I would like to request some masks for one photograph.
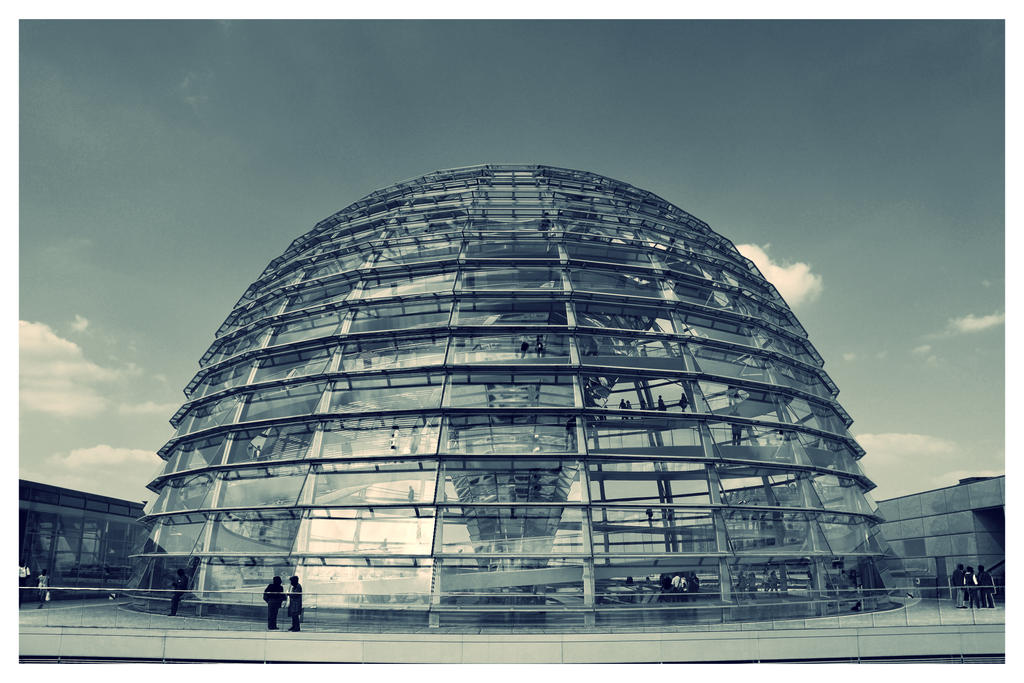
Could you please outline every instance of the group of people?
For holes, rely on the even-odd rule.
[[[42,608],[45,603],[50,600],[49,581],[46,568],[42,570],[33,582],[31,570],[27,562],[22,562],[19,567],[19,604],[29,600],[33,591],[29,590],[34,585],[36,589],[34,592],[38,600],[37,609]]]
[[[680,601],[685,602],[690,600],[690,596],[699,592],[700,584],[699,577],[693,572],[679,572],[672,574],[661,574],[660,581],[663,602],[675,602]]]
[[[953,592],[953,600],[957,608],[994,608],[995,585],[991,574],[985,570],[984,565],[979,565],[977,574],[971,566],[965,568],[963,564],[958,564],[951,577],[951,588]]]
[[[741,593],[763,591],[767,592],[788,590],[784,580],[780,578],[775,570],[770,570],[763,581],[759,581],[753,571],[749,571],[745,572],[739,571],[736,577],[736,590]]]
[[[543,339],[541,336],[537,336],[534,345],[534,349],[537,357],[539,358],[544,356],[545,352],[545,348],[543,343]],[[530,343],[526,340],[522,340],[520,347],[520,358],[525,359],[530,349]]]
[[[302,589],[297,576],[290,577],[290,583],[289,592],[285,594],[281,576],[274,576],[272,581],[266,588],[262,596],[267,605],[267,616],[268,630],[278,630],[277,622],[278,612],[284,601],[288,600],[287,614],[292,620],[290,631],[296,632],[300,631],[299,625],[303,611],[302,602]]]
[[[685,394],[682,394],[676,405],[678,405],[681,411],[685,412],[689,404],[688,400]],[[656,403],[656,409],[659,411],[667,411],[668,407],[661,395],[658,395]],[[621,399],[617,407],[622,410],[631,410],[633,407],[630,400]],[[639,409],[643,410],[647,409],[641,401]]]

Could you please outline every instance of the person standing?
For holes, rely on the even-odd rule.
[[[291,617],[292,623],[291,627],[289,631],[296,632],[300,631],[299,623],[302,612],[302,589],[297,576],[290,576],[289,602],[287,610],[287,614]]]
[[[994,587],[994,583],[991,574],[985,570],[984,565],[979,565],[978,571],[977,575],[980,607],[987,608],[995,608],[993,599]]]
[[[274,576],[272,581],[266,588],[263,595],[263,599],[267,603],[268,609],[267,616],[268,630],[278,630],[277,618],[280,607],[284,600],[284,592],[282,584],[282,580],[280,576]]]
[[[956,568],[953,572],[951,578],[951,586],[953,593],[953,597],[954,603],[957,608],[961,608],[965,607],[964,594],[963,590],[964,582],[964,568],[963,564],[957,564]]]
[[[25,589],[31,585],[31,572],[29,567],[27,561],[23,561],[19,567],[19,605],[24,602],[27,591]]]
[[[50,597],[50,593],[48,589],[49,585],[49,578],[47,575],[47,570],[43,569],[38,577],[37,584],[39,604],[36,609],[42,608],[45,602],[49,601]]]
[[[978,583],[977,576],[971,566],[968,566],[965,571],[964,582],[970,609],[974,609],[978,604],[978,594],[977,589]]]
[[[175,616],[180,602],[188,587],[188,580],[184,570],[180,568],[177,571],[177,575],[172,584],[175,591],[172,596],[169,616]]]
[[[662,396],[659,394],[657,401],[657,410],[662,411],[666,411],[667,407]]]

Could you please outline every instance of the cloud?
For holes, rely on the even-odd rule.
[[[849,362],[855,361],[858,356],[854,353],[847,352],[842,354],[843,360]]]
[[[823,281],[821,276],[811,272],[811,267],[808,263],[798,262],[785,265],[775,262],[766,252],[770,245],[761,246],[750,244],[741,244],[736,246],[738,251],[753,262],[769,282],[775,286],[786,301],[793,307],[816,300],[823,290]]]
[[[74,449],[65,454],[54,454],[44,461],[45,471],[34,475],[51,484],[136,501],[152,498],[153,494],[144,488],[161,465],[161,461],[152,450],[98,444],[94,446]]]
[[[151,401],[145,401],[140,403],[123,403],[118,406],[118,412],[123,415],[163,415],[169,417],[173,415],[179,406],[179,404],[173,403],[158,403]]]
[[[89,324],[89,320],[82,316],[76,313],[74,321],[70,325],[71,329],[76,332],[84,332],[88,328]]]
[[[120,374],[115,370],[102,367],[86,359],[78,345],[55,334],[50,327],[42,323],[19,321],[20,381],[20,401],[23,409],[65,417],[90,417],[98,414],[107,408],[109,401],[98,392],[95,386],[117,379]]]
[[[863,446],[866,451],[887,456],[912,454],[944,454],[954,452],[956,447],[954,442],[940,438],[926,435],[910,433],[881,433],[879,434],[864,434],[856,436],[856,440]]]
[[[186,73],[177,88],[183,101],[191,107],[194,113],[198,113],[201,107],[207,103],[210,99],[207,93],[212,79],[212,72],[206,71],[201,73],[195,72],[190,72]]]
[[[927,354],[931,351],[932,347],[926,344],[916,347],[910,351],[915,355],[922,355]]]
[[[948,320],[947,330],[950,334],[979,332],[1005,323],[1005,313],[994,313],[989,315],[977,316],[971,314],[958,318],[952,318]]]

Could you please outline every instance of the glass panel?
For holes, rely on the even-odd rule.
[[[723,510],[723,516],[732,551],[737,553],[750,552],[761,553],[796,554],[815,550],[812,530],[804,514],[771,511]]]
[[[266,357],[260,360],[252,383],[256,383],[304,376],[325,373],[329,367],[332,349],[325,348],[304,351],[287,353]]]
[[[289,459],[300,459],[304,457],[312,441],[315,430],[315,425],[302,424],[298,425],[272,426],[264,429],[248,430],[233,433],[233,438],[227,461],[231,463]]]
[[[291,466],[246,468],[228,470],[221,474],[222,481],[219,507],[294,506],[308,471],[308,465],[289,465]]]
[[[710,513],[682,508],[661,507],[645,509],[633,508],[608,508],[596,507],[592,509],[593,521],[593,547],[595,553],[712,553],[718,551],[714,526]]]
[[[460,241],[444,240],[424,242],[392,243],[381,247],[374,265],[376,267],[387,265],[412,263],[435,260],[454,259],[458,256],[461,245]]]
[[[285,386],[255,392],[250,395],[249,401],[243,411],[241,421],[249,421],[290,416],[308,415],[314,412],[326,385],[322,382],[319,383]]]
[[[194,440],[178,445],[175,451],[169,458],[165,472],[189,470],[220,464],[225,438],[224,434],[204,439]]]
[[[718,558],[662,557],[642,559],[608,557],[595,561],[595,602],[600,605],[628,607],[635,604],[646,604],[682,601],[717,601],[720,597]],[[671,591],[672,579],[677,575],[685,578],[686,596],[680,596]]]
[[[590,496],[592,501],[610,503],[652,503],[682,505],[709,505],[710,501],[707,472],[704,464],[684,462],[632,461],[605,461],[589,463]]]
[[[546,415],[473,415],[448,417],[444,442],[445,451],[452,453],[489,454],[504,454],[578,452],[576,422],[574,417]]]
[[[701,380],[697,383],[706,403],[708,412],[720,415],[737,416],[752,419],[768,420],[774,422],[787,422],[784,416],[776,394],[751,388],[742,388],[738,386]]]
[[[563,326],[567,324],[565,301],[539,301],[478,299],[460,301],[457,321],[459,325],[466,326],[472,325],[481,326],[508,325],[522,326],[527,325],[558,325]]]
[[[576,302],[575,309],[577,324],[586,327],[611,328],[650,332],[673,333],[675,329],[670,312],[665,309],[615,305],[601,302]]]
[[[386,604],[428,604],[430,597],[433,569],[430,558],[391,558],[385,559],[361,558],[328,558],[308,559],[302,569],[302,584],[307,595],[316,595],[316,607],[347,607],[363,605],[368,606]]]
[[[454,338],[454,362],[462,364],[475,363],[500,362],[504,363],[521,361],[551,363],[558,362],[569,362],[569,337],[564,335],[544,334],[545,335],[522,334],[517,335],[461,337]]]
[[[450,390],[452,407],[518,408],[516,407],[574,407],[573,375],[529,375],[479,372],[481,373],[453,374]]]
[[[653,418],[616,418],[600,419],[596,417],[588,417],[586,423],[587,448],[590,454],[624,452],[659,453],[703,458],[704,453],[697,422],[688,420]]]
[[[439,418],[435,416],[423,417],[396,416],[388,419],[372,417],[357,419],[335,420],[325,423],[321,458],[340,458],[383,455],[419,455],[436,453],[439,429]]]
[[[442,605],[484,605],[491,606],[514,605],[581,605],[583,601],[583,560],[527,558],[501,558],[500,560],[488,561],[481,559],[445,559],[439,575]]]
[[[721,458],[747,460],[777,464],[790,464],[811,465],[807,455],[794,433],[787,430],[736,423],[709,423],[709,429],[717,451]]]
[[[554,507],[474,507],[446,508],[443,516],[442,553],[511,553],[524,554],[537,553],[576,554],[584,551],[581,523],[582,515],[580,508]]]
[[[330,412],[356,412],[384,410],[436,409],[440,407],[442,389],[443,375],[387,375],[383,376],[363,377],[355,376],[339,380],[335,383],[330,406]]]
[[[271,316],[279,312],[286,297],[274,296],[254,303],[243,309],[235,309],[229,317],[230,322],[226,322],[222,329],[227,330],[243,327],[253,323],[265,317]]]
[[[440,302],[428,301],[426,302],[393,304],[368,308],[361,308],[354,311],[349,333],[356,333],[397,329],[402,330],[420,327],[445,326],[449,323],[451,302]]]
[[[167,522],[158,525],[159,530],[155,547],[145,552],[161,553],[178,553],[191,554],[201,549],[203,539],[201,535],[205,525],[205,520],[197,522],[187,523],[179,523]]]
[[[212,492],[213,476],[210,472],[182,477],[168,481],[154,507],[153,512],[198,509],[210,507],[212,502],[210,498]]]
[[[259,329],[235,337],[220,344],[206,365],[211,365],[248,350],[262,347],[264,340],[270,331],[266,329]]]
[[[452,293],[456,272],[434,274],[409,276],[410,275],[368,278],[363,280],[363,289],[359,296],[363,300],[382,297],[405,296],[428,293]]]
[[[664,298],[662,281],[656,278],[634,273],[607,271],[590,269],[586,270],[573,270],[569,273],[572,286],[575,291],[586,291],[658,298]]]
[[[404,338],[392,338],[354,341],[343,346],[342,369],[349,372],[407,367],[413,367],[443,364],[447,345],[447,335],[443,336],[414,339]]]
[[[808,557],[764,560],[756,558],[732,558],[728,559],[732,584],[732,598],[742,604],[762,600],[771,600],[773,604],[766,608],[772,610],[764,616],[789,615],[781,609],[779,594],[810,600],[818,599],[818,594],[815,589],[814,561]]]
[[[290,299],[283,312],[287,313],[292,311],[344,300],[352,289],[352,285],[348,282],[337,282],[320,287],[307,287],[301,290]]]
[[[433,509],[426,507],[414,508],[382,508],[355,510],[337,509],[312,511],[313,517],[307,520],[308,528],[308,553],[414,554],[430,554],[434,531]]]
[[[690,347],[697,371],[712,375],[722,375],[726,377],[740,379],[747,379],[759,382],[774,383],[774,374],[769,371],[770,363],[765,359],[749,353],[719,349],[711,347],[694,344]]]
[[[340,254],[326,261],[318,261],[306,274],[303,280],[308,281],[358,269],[362,266],[365,261],[365,255],[361,253],[357,253],[349,255]],[[341,246],[335,243],[331,247],[336,247]]]
[[[587,335],[581,335],[577,337],[583,362],[587,364],[635,367],[647,367],[680,370],[685,370],[684,359],[684,347],[682,343],[665,340],[630,337]]]
[[[599,242],[578,242],[571,240],[566,240],[565,247],[570,259],[647,266],[651,265],[650,256],[645,252],[625,248],[617,244],[607,244]]]
[[[581,501],[580,466],[577,461],[541,461],[517,460],[450,460],[445,463],[444,474],[444,498],[445,502],[471,503],[524,503]]]
[[[679,412],[692,411],[695,396],[689,382],[662,378],[624,375],[584,375],[582,378],[584,406],[589,407],[625,410],[651,410]],[[704,413],[702,402],[698,402],[696,410]]]
[[[335,335],[340,328],[342,312],[336,311],[327,311],[287,323],[277,327],[269,345],[274,346],[293,343]]]
[[[864,478],[864,473],[855,459],[853,453],[847,445],[842,442],[803,432],[798,432],[795,437],[809,464],[820,468],[850,473]]]
[[[471,241],[466,244],[466,258],[506,258],[513,259],[536,258],[559,259],[559,252],[556,242],[542,239],[510,239],[504,238],[500,240]]]
[[[693,313],[686,313],[679,310],[678,315],[680,333],[702,338],[714,339],[756,348],[761,346],[760,340],[765,337],[749,324],[735,322],[728,320],[710,318]]]
[[[844,477],[829,475],[818,474],[810,477],[816,493],[824,508],[831,510],[864,514],[872,514],[860,487],[855,480]]]
[[[783,404],[783,417],[778,421],[786,421],[811,428],[843,435],[847,433],[845,425],[835,412],[829,408],[811,403],[802,398],[788,397],[780,397]]]
[[[562,290],[562,279],[560,270],[551,268],[528,268],[519,267],[503,269],[464,270],[461,288],[465,290],[510,289],[512,290],[531,289]]]
[[[204,598],[208,600],[228,602],[237,601],[242,597],[237,594],[232,595],[231,591],[250,591],[259,596],[275,575],[285,579],[294,574],[294,563],[287,558],[273,557],[257,557],[213,557],[206,560],[206,571],[204,588],[208,591],[226,591],[222,594],[204,592]],[[262,605],[261,597],[254,597],[252,603]],[[304,590],[308,592],[305,577],[302,578]]]
[[[176,435],[181,435],[205,429],[232,423],[238,405],[244,397],[238,396],[231,396],[192,408],[179,424]]]
[[[291,551],[299,523],[298,512],[220,512],[214,519],[209,552],[254,553],[287,553]]]
[[[193,398],[200,398],[219,391],[244,384],[248,378],[252,366],[251,362],[244,362],[206,375],[193,394]]]
[[[833,554],[876,553],[880,554],[881,550],[870,534],[868,525],[862,520],[857,518],[850,518],[843,515],[819,515],[818,522]]]
[[[332,463],[317,466],[313,499],[314,505],[359,505],[389,503],[433,503],[437,472],[437,462],[409,461],[402,462],[388,461],[378,462]]]

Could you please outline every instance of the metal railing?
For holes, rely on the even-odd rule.
[[[731,592],[725,600],[719,593],[680,593],[653,591],[647,588],[598,592],[589,605],[581,593],[478,592],[446,593],[438,596],[422,593],[394,593],[385,595],[303,592],[300,629],[320,632],[425,630],[433,628],[484,630],[706,630],[822,628],[1005,624],[1005,588],[1000,586],[992,592],[992,607],[982,607],[986,596],[978,590],[974,606],[958,607],[956,597],[922,597],[920,587],[873,589],[806,590]],[[268,629],[268,607],[261,589],[219,591],[129,590],[51,587],[21,589],[20,622],[22,626],[139,628],[144,629],[202,629],[256,631]],[[281,631],[291,626],[287,598],[276,614]]]

